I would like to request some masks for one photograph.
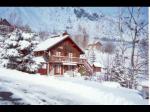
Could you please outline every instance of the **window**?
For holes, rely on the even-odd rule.
[[[61,56],[61,52],[56,52],[56,56]]]
[[[69,53],[69,61],[72,61],[73,53]]]
[[[57,61],[61,61],[61,57],[59,56],[61,56],[61,52],[56,52],[56,59]]]
[[[73,57],[73,53],[69,53],[69,58]]]

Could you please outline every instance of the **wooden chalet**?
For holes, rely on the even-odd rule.
[[[63,33],[62,35],[54,36],[48,39],[43,42],[42,42],[38,45],[37,46],[34,50],[34,54],[37,61],[39,61],[42,65],[42,66],[38,71],[38,73],[42,74],[53,75],[63,75],[65,72],[70,71],[77,71],[79,70],[81,66],[85,68],[88,74],[92,74],[93,73],[93,69],[91,65],[88,63],[86,59],[81,57],[81,55],[84,55],[84,51],[75,43],[67,33]]]
[[[88,48],[91,49],[92,48],[101,49],[102,45],[103,44],[99,41],[92,41],[88,44]]]
[[[6,19],[2,19],[1,17],[0,22],[0,34],[4,35],[13,31],[14,29],[13,25],[11,25]]]

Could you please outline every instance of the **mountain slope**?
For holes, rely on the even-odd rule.
[[[102,34],[104,31],[107,25],[105,24],[108,24],[104,17],[106,16],[104,15],[103,15],[100,8],[85,8],[63,7],[55,7],[57,8],[52,7],[48,8],[49,7],[37,7],[39,8],[33,7],[0,7],[0,17],[8,19],[11,23],[13,20],[14,24],[18,19],[22,21],[23,24],[28,24],[33,30],[37,31],[41,31],[45,30],[51,32],[55,31],[57,32],[66,30],[66,29],[72,34],[79,32],[78,30],[79,25],[86,29],[90,36],[91,37],[97,36]],[[10,15],[15,15],[15,20],[11,19],[14,17],[10,18]],[[79,15],[80,13],[81,17],[77,16],[78,13]],[[108,23],[111,24],[112,27],[111,21],[110,23]]]

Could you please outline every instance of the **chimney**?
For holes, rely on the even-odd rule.
[[[68,35],[67,31],[66,30],[63,34],[63,36]]]

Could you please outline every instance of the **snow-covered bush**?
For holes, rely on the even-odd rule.
[[[119,50],[116,50],[116,54],[114,58],[114,62],[113,66],[111,70],[111,81],[114,81],[120,83],[121,86],[125,87],[129,87],[130,85],[131,76],[130,75],[129,70],[125,65],[124,61],[121,61],[125,58],[119,53]]]
[[[26,67],[26,71],[29,72],[34,73],[38,70],[39,66],[39,65],[34,62],[35,63],[27,63]]]
[[[95,78],[96,76],[96,81],[101,82],[105,80],[105,76],[104,78],[105,75],[103,73],[97,72],[96,71]]]
[[[80,77],[81,77],[81,75],[78,71],[76,74],[75,72],[75,76]]]
[[[91,80],[91,77],[89,76],[84,76],[84,80]]]
[[[24,40],[32,40],[32,38],[34,35],[34,33],[30,33],[22,32],[22,36]]]
[[[18,65],[20,66],[17,67],[18,70],[23,71],[30,73],[35,73],[41,66],[41,64],[36,62],[37,61],[33,60],[33,56],[30,54],[26,56],[23,58],[23,59],[22,63]]]
[[[0,67],[6,67],[8,63],[8,59],[0,59]]]
[[[29,41],[23,40],[21,41],[19,41],[18,46],[19,44],[19,49],[22,50],[26,49],[30,47],[31,47],[31,43]]]
[[[6,53],[8,53],[6,55],[11,58],[12,57],[16,58],[21,56],[20,55],[20,54],[17,49],[12,49],[14,48],[10,49],[12,48],[8,49],[7,49]]]
[[[68,73],[65,72],[63,76],[66,77],[70,77]]]
[[[9,68],[15,69],[26,72],[33,73],[38,69],[39,65],[33,59],[33,57],[32,52],[35,47],[38,43],[38,41],[36,41],[36,37],[39,36],[35,34],[37,33],[30,33],[20,30],[21,29],[16,29],[11,33],[6,35],[5,39],[3,43],[3,49],[1,53],[1,58],[6,61],[7,59],[7,63],[4,63],[3,66]]]
[[[99,82],[103,82],[105,79],[104,78],[104,74],[99,72],[96,72],[96,73],[90,76],[86,76],[85,75],[84,80],[90,80]]]
[[[78,72],[72,71],[68,71],[64,73],[64,77],[81,77],[81,74]]]

